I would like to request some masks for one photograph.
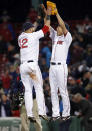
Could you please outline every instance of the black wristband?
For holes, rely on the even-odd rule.
[[[46,18],[48,20],[50,20],[50,15],[47,15]]]

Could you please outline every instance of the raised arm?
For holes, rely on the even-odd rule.
[[[44,18],[44,24],[50,27],[50,16],[51,16],[51,8],[47,8],[47,10],[46,9],[44,9],[45,10],[45,18]],[[45,7],[44,7],[45,8]]]
[[[44,37],[44,36],[48,31],[49,33],[50,25],[50,9],[49,11],[47,8],[46,13],[44,20],[44,25],[42,29],[36,32],[35,31],[36,36],[39,36],[37,38],[39,39],[43,37]]]
[[[38,26],[42,27],[42,22],[44,19],[46,10],[43,4],[40,4],[38,7],[38,15],[36,20],[34,24],[35,29],[35,31]]]
[[[58,10],[56,15],[58,22],[62,29],[64,34],[67,34],[68,30],[66,29],[65,24],[63,20],[60,16],[58,12]],[[56,10],[57,10],[57,9],[56,8]]]
[[[43,9],[45,13],[45,16],[44,23],[49,26],[50,36],[53,41],[53,37],[54,38],[56,31],[51,27],[50,22],[51,22],[50,18],[52,9],[50,8],[51,7],[47,8],[47,11],[43,4],[42,5]],[[48,21],[47,22],[47,20],[48,20]]]
[[[37,16],[37,19],[34,23],[34,29],[35,31],[40,24],[41,18],[40,16],[39,16]]]

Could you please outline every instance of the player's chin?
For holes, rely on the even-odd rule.
[[[35,32],[35,29],[33,29],[33,32]]]
[[[62,36],[64,34],[60,32],[57,32],[58,37],[59,36]]]

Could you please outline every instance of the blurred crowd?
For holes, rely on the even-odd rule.
[[[2,13],[2,16],[0,16],[0,115],[1,117],[8,116],[19,116],[19,111],[16,113],[13,111],[11,103],[12,100],[11,93],[13,89],[15,95],[19,89],[19,88],[23,88],[23,84],[18,84],[22,81],[20,80],[19,67],[20,63],[19,58],[19,49],[17,41],[18,36],[21,32],[22,23],[14,23],[8,14],[8,13],[5,9]],[[71,99],[71,94],[74,94],[79,93],[88,100],[92,102],[92,22],[87,15],[83,20],[67,21],[67,22],[70,26],[70,31],[72,35],[73,39],[68,55],[67,59],[68,69],[69,69],[68,82],[67,80],[68,86],[67,86],[69,93]],[[43,78],[43,85],[44,91],[47,110],[47,114],[51,116],[52,111],[51,108],[52,108],[51,101],[50,93],[49,76],[49,72],[50,60],[51,54],[52,42],[48,35],[44,37],[46,38],[41,39],[40,42],[40,48],[39,63],[41,70]],[[27,17],[24,21],[30,21],[33,23],[36,21],[38,13],[33,9],[35,8],[31,8]],[[75,105],[71,100],[71,113],[72,115],[76,115],[76,110]],[[63,109],[62,102],[62,98],[60,98],[60,108],[61,114]],[[52,25],[55,29],[57,23],[54,21],[53,23],[52,21]],[[58,91],[58,94],[60,97],[59,93]]]

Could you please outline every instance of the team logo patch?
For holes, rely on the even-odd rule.
[[[63,44],[63,41],[58,41],[57,44]]]

